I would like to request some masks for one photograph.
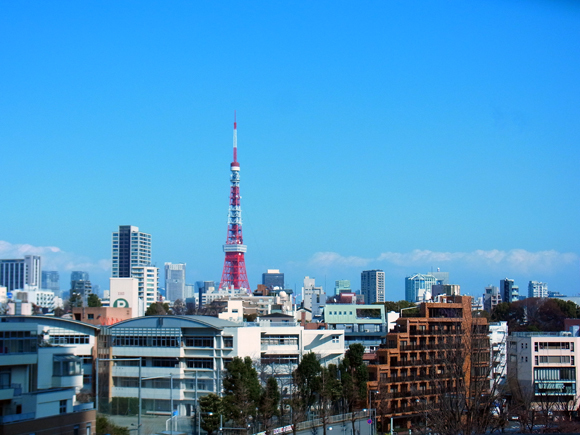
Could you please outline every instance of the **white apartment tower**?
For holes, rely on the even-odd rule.
[[[138,297],[144,301],[144,307],[145,311],[152,303],[158,302],[159,268],[152,266],[134,266],[132,269],[132,273],[131,277],[136,278],[138,282]]]
[[[165,262],[165,284],[166,298],[170,301],[174,302],[178,299],[184,300],[186,296],[185,293],[185,281],[186,263],[175,263]]]
[[[548,298],[548,284],[546,283],[535,281],[530,281],[528,285],[528,297],[533,298]]]
[[[361,293],[364,297],[366,304],[371,304],[377,302],[385,302],[385,273],[381,270],[370,270],[361,272]]]

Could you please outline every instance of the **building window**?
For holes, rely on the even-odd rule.
[[[537,352],[538,352],[538,343],[536,343],[538,342],[534,343],[534,351]]]
[[[213,359],[209,358],[195,358],[191,359],[187,359],[187,368],[192,368],[213,369]]]
[[[86,435],[91,435],[91,424],[87,424],[86,429]]]
[[[337,344],[339,343],[339,340],[340,336],[338,335],[333,335],[332,338],[332,343]]]
[[[88,319],[90,320],[94,320],[94,314],[88,314]]]
[[[210,348],[214,346],[213,339],[213,337],[185,337],[185,346],[188,347],[206,347]]]
[[[64,400],[60,400],[59,405],[59,413],[61,414],[65,414],[67,411],[67,401],[66,399]]]
[[[535,365],[538,365],[538,356],[535,356]]]
[[[0,372],[0,389],[6,389],[10,388],[11,384],[11,372],[9,371],[2,371],[4,372]]]
[[[79,426],[77,425],[78,426],[74,426],[73,433],[73,435],[79,435]]]
[[[152,358],[152,367],[178,367],[178,359],[176,358]]]
[[[225,337],[223,338],[224,342],[224,347],[227,348],[233,348],[233,337]]]

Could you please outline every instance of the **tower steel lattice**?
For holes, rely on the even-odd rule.
[[[223,247],[225,254],[225,260],[220,285],[220,289],[227,289],[244,290],[250,293],[251,291],[246,272],[245,260],[244,256],[247,249],[246,245],[243,245],[240,186],[240,165],[237,160],[237,125],[235,117],[234,120],[233,143],[233,161],[230,166],[231,175],[230,176],[230,196],[228,218],[227,240]]]

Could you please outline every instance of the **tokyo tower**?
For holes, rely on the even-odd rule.
[[[231,289],[244,291],[251,293],[246,271],[244,255],[247,249],[246,245],[243,244],[241,207],[240,200],[241,200],[239,182],[240,184],[240,166],[237,160],[237,124],[234,116],[233,147],[233,161],[230,166],[231,175],[230,176],[230,195],[228,217],[227,239],[223,247],[225,254],[224,266],[220,284],[220,289]]]

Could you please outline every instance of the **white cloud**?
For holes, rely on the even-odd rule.
[[[354,256],[344,257],[337,253],[333,252],[316,252],[311,258],[309,262],[310,266],[323,267],[330,267],[334,266],[349,267],[364,267],[372,261],[372,259],[367,259],[359,257]]]
[[[12,244],[8,242],[0,240],[0,258],[5,259],[13,259],[22,258],[26,255],[39,255],[42,259],[42,270],[49,270],[67,271],[80,270],[91,272],[101,272],[110,270],[111,264],[110,260],[105,259],[94,261],[87,257],[64,251],[57,247],[51,246],[42,247],[25,244]]]
[[[505,270],[515,273],[524,273],[533,272],[552,273],[579,262],[580,258],[576,253],[561,253],[554,250],[531,252],[521,249],[515,249],[506,251],[498,250],[477,250],[469,252],[441,252],[417,249],[406,253],[386,252],[373,259],[351,256],[343,256],[334,252],[319,252],[314,254],[308,263],[312,266],[333,267],[364,267],[372,263],[378,266],[382,263],[403,267],[415,267],[419,268],[432,267],[447,267],[451,266],[478,269],[484,268],[496,270]]]

